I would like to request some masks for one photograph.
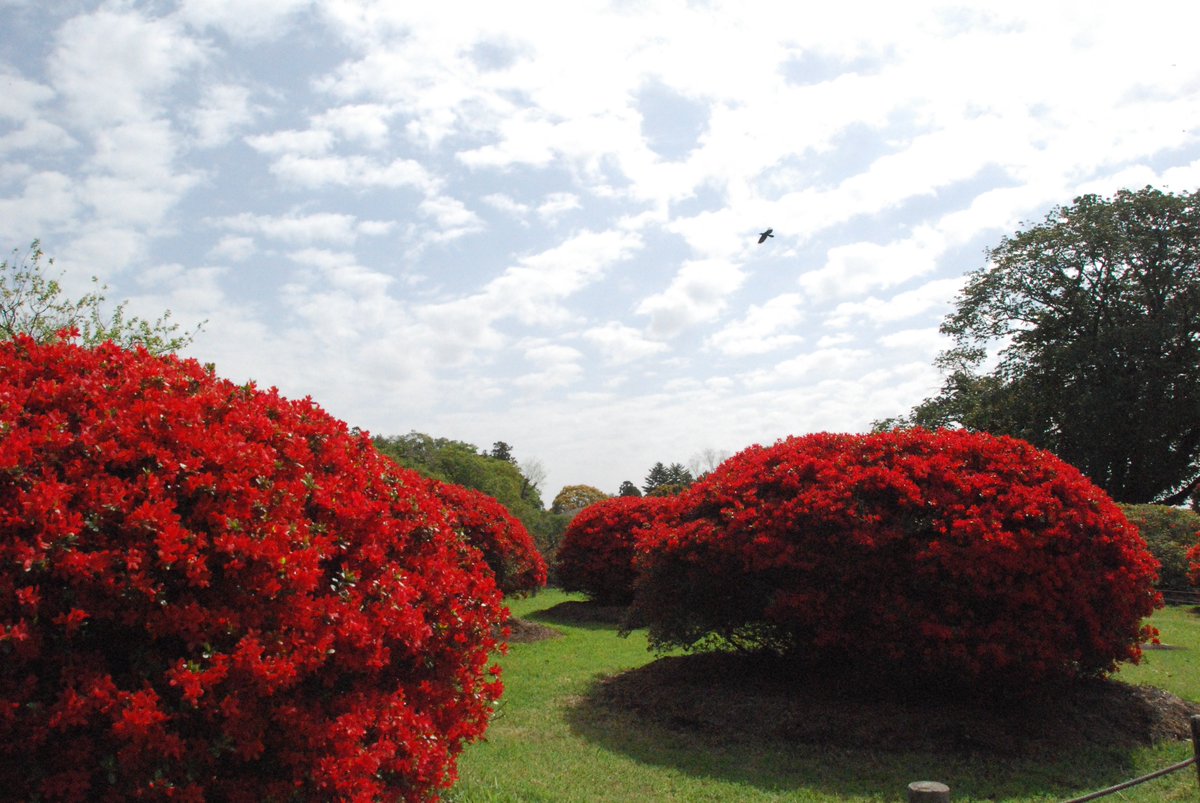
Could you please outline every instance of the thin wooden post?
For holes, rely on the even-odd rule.
[[[948,803],[950,799],[950,791],[948,786],[940,782],[928,781],[919,781],[908,784],[908,803]]]

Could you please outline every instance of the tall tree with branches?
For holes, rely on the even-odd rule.
[[[955,339],[954,346],[938,358],[947,378],[939,394],[917,406],[909,416],[876,425],[958,426],[1021,437],[1075,465],[1119,502],[1179,504],[1200,485],[1200,193],[1172,194],[1148,187],[1137,191],[1121,190],[1109,199],[1090,194],[1051,211],[1043,222],[1027,226],[987,252],[988,265],[972,273],[940,330]],[[996,357],[993,370],[980,371],[989,356]]]

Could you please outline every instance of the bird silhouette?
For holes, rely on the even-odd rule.
[[[773,233],[773,228],[768,228],[763,232],[759,235],[758,244],[764,243],[767,239],[775,236]]]

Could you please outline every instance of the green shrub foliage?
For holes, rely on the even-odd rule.
[[[88,350],[64,341],[41,344],[21,335],[0,345],[0,790],[12,800],[425,800],[452,783],[462,744],[481,737],[501,686],[489,659],[507,611],[481,554],[453,532],[423,477],[389,463],[371,444],[310,402],[219,380],[196,363],[102,344]]]
[[[1200,528],[1200,513],[1190,510],[1161,505],[1121,505],[1122,510],[1129,521],[1137,527],[1149,550],[1161,564],[1158,587],[1162,589],[1185,589],[1189,584],[1189,567],[1187,553],[1196,543],[1196,535]]]
[[[700,649],[716,645],[771,650],[869,675],[969,684],[977,688],[1007,687],[1101,675],[1140,657],[1140,644],[1153,633],[1141,623],[1161,601],[1154,587],[1157,563],[1115,504],[1075,469],[1022,441],[967,432],[910,430],[865,435],[810,434],[743,451],[671,502],[639,543],[636,563],[640,573],[632,615],[647,623],[654,647]]]

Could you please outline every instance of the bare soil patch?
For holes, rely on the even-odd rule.
[[[722,743],[769,738],[821,745],[894,751],[917,751],[959,755],[1032,756],[1095,747],[1117,749],[1190,738],[1189,716],[1200,713],[1200,706],[1158,689],[1128,685],[1112,681],[1088,681],[1038,696],[1016,696],[1003,700],[962,693],[954,695],[914,688],[866,688],[845,677],[816,675],[793,669],[779,661],[734,654],[710,653],[665,658],[601,681],[588,704],[631,715],[641,721]]]
[[[514,617],[509,620],[508,625],[510,632],[508,643],[531,643],[549,639],[559,638],[563,637],[563,633],[555,628],[535,622]]]

